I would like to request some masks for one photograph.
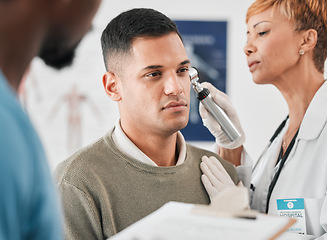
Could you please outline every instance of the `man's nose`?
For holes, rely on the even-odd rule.
[[[171,73],[167,78],[165,83],[165,87],[164,91],[166,95],[178,95],[183,92],[183,90],[182,86],[180,82],[181,79],[178,77],[176,73]]]

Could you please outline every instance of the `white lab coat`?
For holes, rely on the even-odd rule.
[[[268,214],[277,215],[277,204],[276,199],[299,198],[304,199],[307,234],[317,237],[322,236],[318,239],[327,239],[327,199],[326,195],[327,187],[327,82],[325,82],[316,93],[306,112],[301,125],[294,145],[286,161],[270,198]],[[274,140],[269,147],[265,149],[258,161],[252,173],[251,182],[255,187],[255,191],[251,191],[251,207],[265,213],[266,207],[266,202],[268,189],[274,175],[277,171],[279,164],[275,166],[281,147],[282,138],[286,131],[289,123],[287,122],[284,128]],[[251,162],[248,155],[244,154],[245,162]],[[242,166],[237,172],[242,172]],[[244,176],[240,178],[249,178],[249,176]],[[248,180],[244,179],[245,183]]]

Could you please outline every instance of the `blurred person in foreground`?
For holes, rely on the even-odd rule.
[[[74,56],[74,50],[84,34],[90,29],[92,20],[102,0],[0,0],[0,187],[1,191],[0,204],[0,239],[12,240],[21,239],[57,240],[63,238],[61,218],[61,212],[59,208],[57,195],[45,155],[38,136],[31,123],[18,101],[17,92],[24,74],[35,56],[41,57],[45,63],[56,68],[60,68],[70,64]]]
[[[246,15],[247,31],[247,42],[244,48],[249,68],[255,83],[260,84],[272,84],[280,91],[288,105],[289,114],[276,131],[252,171],[252,161],[242,145],[243,141],[231,143],[222,132],[219,125],[215,123],[201,105],[200,112],[204,123],[216,138],[220,156],[236,165],[239,176],[250,189],[251,199],[251,207],[260,211],[276,215],[283,215],[283,204],[287,204],[288,216],[298,217],[298,224],[292,231],[306,235],[311,235],[320,239],[327,239],[327,144],[327,84],[324,78],[324,65],[327,55],[327,0],[257,0],[249,8]],[[210,157],[210,161],[204,161],[201,166],[204,172],[203,181],[211,198],[215,197],[221,190],[223,185],[229,185],[231,181],[222,183],[214,174],[220,166],[218,161]],[[242,129],[235,110],[226,96],[212,86],[207,84],[217,103],[221,105],[238,128]],[[299,207],[296,212],[293,208],[295,204]]]
[[[218,156],[211,152],[188,145],[179,130],[187,125],[189,117],[190,94],[189,61],[180,35],[174,22],[163,14],[152,9],[133,9],[122,13],[112,20],[103,31],[101,39],[105,64],[107,72],[103,75],[103,87],[110,98],[118,103],[120,118],[115,127],[100,139],[77,152],[64,162],[59,164],[56,170],[58,186],[61,194],[65,218],[65,235],[67,239],[105,239],[115,234],[159,208],[169,201],[175,201],[202,204],[209,204],[209,198],[201,182],[200,162],[202,156]],[[236,171],[230,163],[220,160],[235,184],[238,182]]]

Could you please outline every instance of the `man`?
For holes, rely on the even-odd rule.
[[[203,204],[209,204],[209,198],[201,182],[201,171],[199,167],[202,156],[215,154],[188,145],[179,131],[188,124],[190,96],[190,82],[188,71],[190,65],[180,36],[175,24],[163,14],[151,9],[134,9],[122,13],[110,22],[102,34],[101,38],[104,58],[107,71],[103,77],[103,84],[106,92],[112,100],[119,102],[120,120],[112,130],[99,140],[76,153],[57,167],[57,180],[64,208],[66,231],[66,239],[106,239],[154,211],[169,201],[176,201]],[[236,184],[237,176],[232,165],[222,160],[221,161]]]
[[[92,19],[99,6],[101,0],[87,0],[83,1],[75,0],[0,0],[0,187],[1,191],[0,204],[0,239],[16,240],[20,239],[47,240],[55,240],[62,239],[61,219],[56,192],[42,146],[36,133],[30,121],[22,109],[18,101],[17,92],[22,79],[32,59],[38,55],[48,64],[60,68],[72,62],[74,50],[83,35],[89,30]]]

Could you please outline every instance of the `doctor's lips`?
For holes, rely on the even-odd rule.
[[[249,60],[248,63],[248,65],[250,72],[254,71],[257,66],[260,62],[255,60]]]
[[[187,102],[186,102],[182,100],[183,101],[172,101],[168,103],[162,108],[163,110],[168,109],[177,109],[182,108],[187,106]]]

